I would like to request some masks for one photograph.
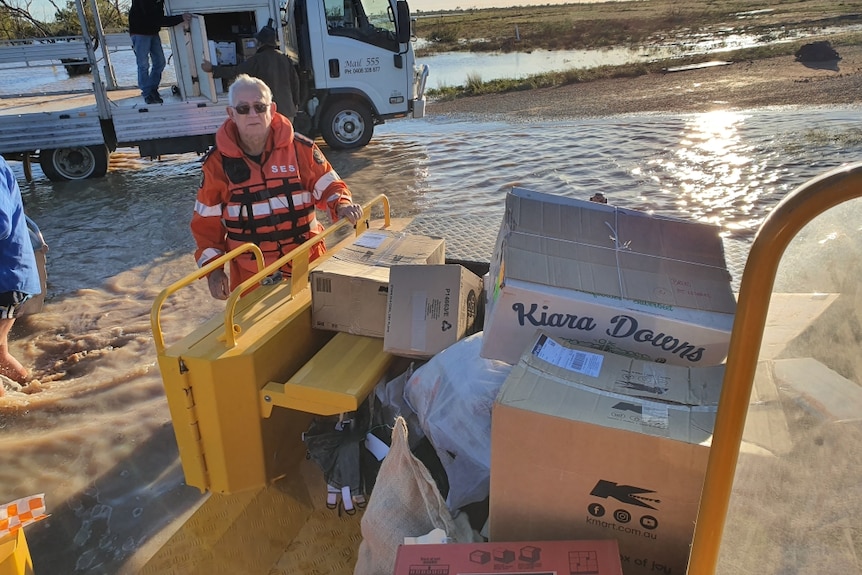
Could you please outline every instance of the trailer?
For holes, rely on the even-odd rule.
[[[86,179],[105,175],[110,153],[120,147],[136,147],[142,157],[207,151],[214,142],[215,133],[226,117],[229,81],[216,79],[202,70],[202,63],[239,64],[257,49],[254,33],[269,22],[275,22],[280,48],[294,60],[300,80],[300,98],[295,124],[298,131],[312,137],[321,137],[333,149],[356,149],[370,142],[375,126],[396,118],[423,118],[428,67],[415,62],[411,16],[406,0],[288,0],[283,6],[276,0],[212,0],[166,0],[166,14],[193,13],[191,23],[163,30],[177,84],[162,87],[164,104],[145,104],[137,87],[118,84],[110,57],[118,50],[131,48],[129,33],[105,34],[94,0],[88,0],[96,25],[89,29],[82,0],[76,0],[82,36],[1,41],[0,64],[25,71],[40,66],[75,65],[75,73],[88,69],[91,81],[89,88],[58,91],[28,91],[0,96],[0,155],[24,162],[26,178],[31,179],[31,161],[38,161],[47,178],[57,181]]]

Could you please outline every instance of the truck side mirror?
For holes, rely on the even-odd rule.
[[[397,7],[397,16],[396,27],[397,41],[400,43],[407,43],[410,41],[411,33],[411,23],[408,2],[405,0],[398,0],[396,5]]]

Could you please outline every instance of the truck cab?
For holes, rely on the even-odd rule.
[[[236,65],[251,57],[258,48],[254,35],[264,25],[274,21],[280,47],[295,63],[300,80],[300,97],[295,125],[298,131],[312,137],[320,136],[334,149],[350,149],[362,147],[370,141],[375,126],[388,119],[424,116],[424,90],[428,69],[416,65],[411,42],[411,21],[407,2],[403,0],[290,0],[281,5],[275,0],[254,0],[240,5],[233,0],[219,0],[205,3],[198,0],[166,0],[166,12],[173,14],[188,12],[194,14],[188,33],[180,27],[170,29],[180,94],[184,97],[204,96],[214,103],[226,101],[229,82],[204,73],[200,67],[204,59],[216,65]]]

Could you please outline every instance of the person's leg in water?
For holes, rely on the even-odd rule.
[[[26,383],[29,378],[29,373],[17,359],[10,354],[8,344],[8,335],[15,321],[15,317],[2,317],[0,320],[0,374],[18,383]],[[2,386],[0,386],[0,396],[2,396],[5,392]]]

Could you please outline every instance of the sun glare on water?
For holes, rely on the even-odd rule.
[[[754,205],[768,184],[756,158],[741,133],[747,119],[746,114],[730,111],[716,111],[694,115],[685,123],[676,148],[668,155],[654,161],[670,177],[668,182],[676,191],[678,205],[694,219],[716,223],[727,229],[750,229],[760,224],[758,219],[747,220],[744,214],[751,213]]]

